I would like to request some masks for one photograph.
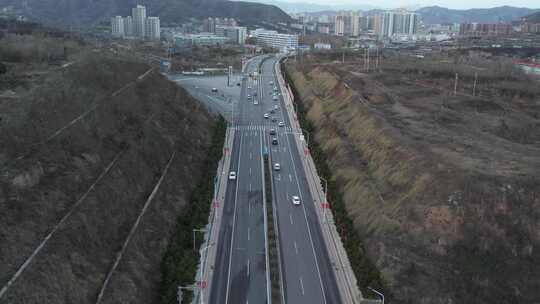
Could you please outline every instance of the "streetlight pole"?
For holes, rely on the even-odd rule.
[[[193,229],[193,250],[196,251],[195,233],[196,232],[202,232],[204,233],[208,231],[205,229]]]
[[[327,222],[327,215],[326,213],[329,206],[328,203],[327,192],[328,194],[328,183],[326,179],[321,176],[319,176],[320,180],[324,182],[325,183],[324,192],[325,198],[324,196],[325,201],[324,204],[325,204],[323,208],[323,213],[324,221]]]
[[[383,304],[384,304],[384,295],[380,292],[372,288],[373,287],[368,286],[368,289],[375,293],[379,296],[381,297],[382,303]]]

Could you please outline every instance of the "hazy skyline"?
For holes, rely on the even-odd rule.
[[[310,3],[322,5],[366,5],[384,8],[411,7],[416,7],[433,6],[435,5],[452,9],[488,8],[508,5],[509,6],[533,8],[533,9],[540,8],[540,3],[536,0],[477,0],[473,1],[463,0],[455,0],[451,1],[445,0],[385,0],[373,2],[367,1],[334,0],[281,0],[279,1],[290,3]]]

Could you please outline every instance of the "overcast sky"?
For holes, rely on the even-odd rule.
[[[540,0],[388,0],[366,1],[360,0],[356,1],[344,0],[280,0],[284,2],[297,2],[321,4],[327,5],[338,4],[365,4],[385,8],[392,8],[408,6],[429,6],[436,5],[449,8],[457,9],[480,8],[487,8],[506,5],[519,7],[540,8]]]

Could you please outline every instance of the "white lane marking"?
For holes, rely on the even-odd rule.
[[[250,159],[252,159],[252,152],[250,152]]]
[[[250,272],[250,261],[248,258],[247,263],[247,275],[249,278]]]
[[[250,182],[249,186],[249,190],[251,193],[252,189],[252,185]]]
[[[278,173],[277,177],[276,175],[276,180],[279,181],[281,180],[281,175]]]
[[[311,231],[307,217],[307,214],[305,204],[301,204],[302,209],[304,214],[305,222],[307,229],[313,254],[321,288],[322,298],[325,304],[327,303],[326,301],[325,292],[319,265],[318,264],[317,255],[315,250],[312,236]],[[291,150],[291,144],[288,136],[286,136],[287,142],[289,149],[289,153],[293,166],[293,171],[295,175],[298,192],[301,200],[304,201],[301,190],[295,163]]]
[[[248,215],[251,215],[251,203],[248,203]]]
[[[250,227],[248,227],[247,234],[247,238],[249,242],[250,239]]]
[[[301,276],[299,280],[300,282],[301,291],[302,295],[306,294],[304,292],[303,280]]]
[[[294,241],[294,245],[296,254],[298,255],[298,249],[296,241]]]
[[[289,216],[290,214],[290,220],[291,224],[295,224],[293,222],[292,214],[290,212]]]
[[[287,152],[287,148],[285,146],[284,148],[284,152]]]
[[[251,177],[252,173],[252,168],[249,168],[249,174]]]
[[[293,175],[289,174],[289,179],[291,183],[292,181],[292,176]]]
[[[238,195],[238,189],[239,187],[237,185],[235,193],[234,205],[233,222],[232,237],[230,247],[229,265],[228,272],[227,284],[226,299],[225,303],[228,303],[230,282],[231,270],[233,252],[234,242],[234,237],[236,218],[237,201]],[[239,153],[238,172],[242,172],[240,170],[242,149],[239,149]],[[243,138],[242,133],[240,133],[240,147],[242,146]],[[237,177],[237,182],[239,179],[239,177]]]

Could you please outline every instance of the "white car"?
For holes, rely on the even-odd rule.
[[[258,105],[259,104],[258,100],[254,100],[254,105]]]
[[[280,127],[284,127],[285,126],[284,122],[279,122],[278,125]]]
[[[274,110],[278,110],[279,108],[278,104],[277,106],[276,104],[274,107]]]
[[[274,165],[274,169],[275,171],[279,171],[280,169],[281,168],[279,163],[275,163]]]
[[[229,174],[229,180],[236,180],[236,173],[235,171],[231,171]]]
[[[300,205],[301,203],[300,198],[298,196],[294,196],[293,195],[292,200],[293,205]]]
[[[267,113],[265,113],[264,116],[265,119],[268,119],[269,118],[269,114]]]

